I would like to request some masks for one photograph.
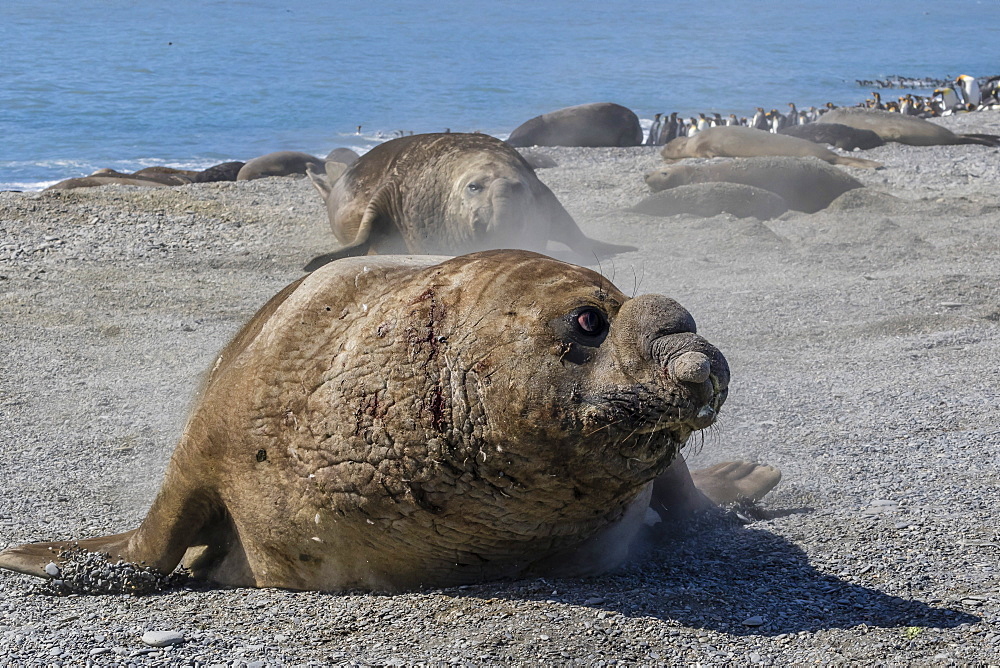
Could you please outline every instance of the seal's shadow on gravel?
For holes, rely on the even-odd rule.
[[[581,605],[631,617],[652,617],[689,627],[709,629],[736,635],[772,635],[862,626],[950,628],[982,620],[974,615],[888,594],[816,570],[800,547],[766,530],[742,526],[732,515],[719,512],[688,527],[683,534],[675,537],[668,543],[648,550],[643,559],[607,576],[575,580],[538,580],[515,584],[503,591],[490,590],[487,596],[549,600],[556,598],[569,605]],[[487,586],[463,588],[459,595],[483,595]]]

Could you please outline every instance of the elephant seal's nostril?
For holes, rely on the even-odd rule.
[[[709,379],[711,372],[711,360],[705,354],[693,351],[684,353],[669,362],[668,371],[673,378],[680,382],[699,384],[703,383]]]

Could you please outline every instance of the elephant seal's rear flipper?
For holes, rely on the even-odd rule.
[[[335,251],[315,257],[304,267],[304,271],[311,272],[335,260],[369,254],[372,249],[373,236],[385,236],[385,230],[401,228],[392,217],[392,198],[399,196],[395,182],[388,182],[380,187],[372,197],[365,209],[352,241]],[[316,176],[313,181],[322,195],[321,177]]]
[[[119,534],[78,540],[31,543],[9,548],[0,552],[0,568],[38,577],[65,581],[68,588],[103,593],[116,593],[113,574],[105,587],[95,587],[93,574],[79,572],[79,568],[67,567],[91,555],[101,555],[110,565],[127,564],[165,575],[170,574],[180,562],[189,548],[205,542],[199,538],[221,513],[216,512],[215,504],[208,503],[203,495],[178,493],[176,475],[168,473],[163,490],[159,495],[139,528]],[[130,593],[135,590],[134,579],[122,578],[123,592]],[[77,583],[67,576],[71,573],[86,579],[86,583]]]
[[[637,251],[637,247],[626,245],[614,244],[593,239],[585,235],[576,222],[546,185],[539,181],[540,190],[539,198],[545,205],[547,214],[551,218],[549,239],[565,244],[581,258],[588,262],[624,252]]]
[[[76,549],[107,554],[116,562],[115,555],[120,553],[137,529],[125,533],[77,541],[59,541],[31,543],[9,548],[0,552],[0,568],[38,577],[49,578],[57,578],[60,574],[48,564],[55,564],[58,568],[61,554]]]

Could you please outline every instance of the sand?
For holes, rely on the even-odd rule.
[[[45,595],[29,577],[0,572],[0,665],[100,665],[505,664],[803,664],[807,663],[1000,664],[1000,540],[996,509],[1000,493],[1000,151],[978,146],[908,147],[891,144],[862,154],[886,164],[884,171],[847,170],[868,185],[814,215],[792,211],[766,222],[729,216],[657,218],[625,211],[649,194],[641,175],[661,163],[655,149],[543,149],[559,166],[538,171],[590,236],[641,248],[600,263],[599,269],[627,293],[661,292],[678,300],[694,314],[701,333],[723,350],[733,369],[732,391],[718,423],[687,449],[694,467],[744,457],[779,466],[785,478],[756,513],[713,512],[637,562],[604,577],[576,580],[532,580],[390,596],[209,589],[195,585],[143,597]],[[225,342],[275,291],[299,276],[306,261],[335,247],[320,199],[306,180],[276,179],[147,190],[115,187],[39,193],[0,193],[0,545],[112,533],[136,527],[154,495],[202,374]],[[956,131],[1000,132],[1000,113],[986,111],[940,121]],[[146,631],[177,631],[184,642],[160,650],[140,642]]]

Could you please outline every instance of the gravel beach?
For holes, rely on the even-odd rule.
[[[693,522],[638,561],[602,578],[508,582],[390,596],[212,589],[191,583],[153,595],[54,596],[33,578],[0,571],[0,664],[14,666],[149,665],[192,666],[540,664],[619,665],[1000,665],[1000,206],[1000,150],[978,146],[911,147],[892,144],[857,155],[885,163],[885,170],[846,170],[870,187],[848,193],[816,215],[791,211],[774,220],[649,216],[626,211],[649,194],[642,174],[662,163],[655,149],[536,148],[559,164],[538,172],[590,236],[641,248],[594,265],[628,294],[662,293],[691,310],[703,335],[725,352],[733,371],[731,392],[717,425],[690,441],[685,453],[694,468],[740,457],[778,466],[784,480],[757,508],[720,510]],[[300,275],[306,261],[335,247],[323,204],[307,179],[273,179],[152,189],[107,187],[37,193],[0,193],[0,545],[114,533],[137,527],[157,489],[200,380],[222,346],[269,297]],[[1000,133],[1000,112],[986,111],[939,121],[957,132]]]

